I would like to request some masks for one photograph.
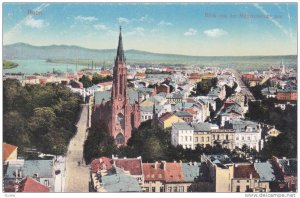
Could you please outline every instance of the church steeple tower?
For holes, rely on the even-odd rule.
[[[122,29],[120,25],[120,27],[119,39],[118,46],[116,60],[117,61],[125,62],[125,59],[123,47],[122,36],[121,31]]]
[[[127,70],[125,61],[125,57],[123,48],[122,35],[121,31],[121,27],[120,26],[120,31],[118,44],[117,53],[115,60],[115,64],[113,70],[113,79],[112,98],[116,98],[123,101],[126,100],[127,78]]]

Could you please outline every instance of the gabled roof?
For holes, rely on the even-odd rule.
[[[50,192],[50,189],[46,186],[33,179],[29,177],[27,177],[21,181],[19,185],[19,192]]]
[[[197,179],[200,175],[200,171],[201,163],[199,162],[195,162],[193,163],[182,163],[182,169],[184,177],[184,180],[188,182],[194,182],[196,178]]]
[[[197,123],[193,126],[194,128],[195,133],[197,131],[203,132],[207,132],[211,130],[211,123],[205,122],[199,122]]]
[[[259,178],[259,176],[254,167],[254,165],[239,165],[234,167],[234,178],[239,179],[237,178],[244,179],[250,179],[250,175],[252,175],[252,178]]]
[[[275,179],[274,171],[270,162],[268,161],[266,162],[264,162],[254,163],[254,167],[256,171],[259,175],[260,179],[260,181],[274,181]]]
[[[6,161],[9,157],[18,147],[10,144],[4,143],[3,144],[3,161]]]
[[[172,123],[174,124],[172,126],[180,130],[194,130],[194,128],[185,122],[180,122],[176,123]]]
[[[177,116],[180,117],[192,117],[194,116],[189,113],[189,112],[182,110],[184,111],[178,111],[173,114]]]
[[[173,114],[169,112],[166,112],[166,113],[162,115],[159,119],[162,123],[163,122],[168,119],[172,116],[173,116]]]
[[[97,173],[98,170],[110,170],[112,167],[112,163],[113,163],[112,159],[105,157],[101,157],[101,158],[93,160],[91,163],[91,170],[93,173]]]
[[[141,158],[130,158],[126,159],[113,159],[115,166],[123,170],[128,171],[129,171],[131,175],[142,175],[143,173],[142,165],[142,161]]]
[[[156,164],[156,169],[155,167],[155,163],[144,163],[143,165],[144,173],[144,177],[145,181],[156,181],[175,182],[181,182],[185,181],[182,169],[181,163],[172,163],[162,162]]]

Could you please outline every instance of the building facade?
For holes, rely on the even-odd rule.
[[[110,99],[106,103],[104,100],[100,101],[100,105],[96,105],[94,110],[98,116],[95,118],[103,121],[107,123],[110,134],[115,140],[117,145],[124,145],[131,136],[131,132],[133,128],[137,128],[140,124],[140,112],[139,97],[134,97],[138,99],[132,102],[132,98],[127,91],[127,69],[125,61],[126,61],[123,49],[122,37],[120,28],[119,42],[118,45],[117,53],[113,70],[113,82]]]

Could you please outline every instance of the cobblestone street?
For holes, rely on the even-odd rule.
[[[76,134],[70,142],[68,149],[66,165],[66,179],[65,192],[88,192],[89,190],[89,167],[85,165],[83,158],[83,147],[86,136],[86,132],[88,119],[88,105],[83,105],[81,115],[78,124],[77,123],[78,130]]]

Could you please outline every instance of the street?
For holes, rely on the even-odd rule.
[[[234,75],[236,79],[236,81],[241,89],[241,93],[244,95],[246,95],[249,100],[255,100],[254,96],[253,95],[249,90],[244,83],[241,78],[241,76],[236,70],[232,69],[231,70],[231,71]]]
[[[88,192],[89,190],[89,167],[84,165],[86,164],[85,163],[83,159],[83,147],[86,136],[86,132],[88,119],[88,105],[83,104],[85,105],[82,105],[82,110],[79,121],[78,120],[77,127],[78,127],[77,132],[70,142],[69,145],[67,154],[66,167],[66,177],[65,192]]]

